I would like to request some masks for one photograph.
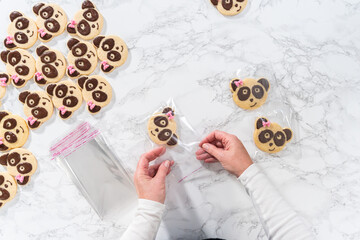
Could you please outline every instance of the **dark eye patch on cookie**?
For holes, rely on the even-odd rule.
[[[87,46],[85,45],[87,44],[81,43],[77,44],[72,50],[72,54],[77,57],[81,57],[81,56],[85,55],[88,50]]]
[[[14,152],[14,153],[9,154],[7,158],[8,165],[13,166],[15,166],[20,162],[21,158],[20,160],[20,155],[18,153]]]
[[[31,94],[27,96],[26,101],[27,106],[31,107],[29,108],[35,107],[39,104],[40,100],[40,98],[38,94],[36,93],[31,93]]]
[[[52,17],[54,13],[54,9],[50,6],[48,6],[46,7],[40,11],[40,16],[44,19],[48,19]]]
[[[87,20],[91,22],[94,22],[98,20],[99,16],[98,12],[95,9],[91,8],[87,10],[83,13],[83,17]]]
[[[5,120],[3,124],[3,128],[9,130],[14,129],[17,125],[17,121],[15,119],[11,118],[6,120]]]
[[[155,117],[154,122],[154,123],[156,126],[164,128],[164,127],[168,126],[168,121],[167,117],[161,116],[157,116],[159,117]]]

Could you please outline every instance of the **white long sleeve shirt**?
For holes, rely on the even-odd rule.
[[[265,175],[255,163],[249,166],[238,179],[244,186],[251,199],[264,228],[269,239],[280,240],[280,239],[303,240],[314,239],[313,235],[302,219],[289,205],[270,182],[266,175]],[[121,240],[144,240],[155,239],[163,215],[165,210],[165,205],[155,202],[149,200],[139,199],[139,206],[135,218],[121,238]]]

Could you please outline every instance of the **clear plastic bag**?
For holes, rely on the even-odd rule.
[[[236,116],[241,116],[241,118],[234,119],[227,127],[231,127],[234,133],[238,135],[245,144],[249,152],[255,160],[259,161],[260,160],[266,159],[270,156],[277,157],[286,157],[290,156],[297,158],[301,158],[301,151],[299,141],[299,134],[298,123],[295,112],[291,106],[283,96],[279,83],[280,80],[276,75],[273,69],[266,65],[259,65],[255,68],[251,66],[246,66],[236,71],[235,77],[241,79],[248,78],[252,78],[256,79],[265,78],[270,82],[270,88],[268,92],[268,96],[266,102],[260,107],[254,110],[244,110],[238,107],[234,104],[235,108],[239,109],[235,111],[242,111]],[[262,151],[256,147],[254,140],[255,123],[257,119],[263,117],[264,117],[272,123],[276,123],[285,128],[290,128],[293,134],[292,138],[279,153],[271,153],[271,154]]]
[[[50,148],[51,155],[66,172],[83,195],[101,219],[114,219],[129,213],[136,209],[137,197],[133,183],[122,163],[109,147],[100,130],[94,127],[88,123],[84,122],[63,137],[58,139]]]

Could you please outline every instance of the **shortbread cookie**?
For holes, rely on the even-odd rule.
[[[51,99],[48,94],[44,91],[36,91],[32,92],[28,91],[25,91],[19,94],[19,99],[24,105],[24,112],[27,118],[27,122],[30,129],[35,129],[42,125],[45,122],[50,119],[53,113],[53,104]]]
[[[8,28],[8,36],[5,38],[4,43],[5,47],[9,49],[13,49],[18,48],[27,49],[31,47],[36,43],[37,39],[37,33],[38,29],[36,24],[34,20],[17,11],[15,11],[10,14],[10,18],[11,22]]]
[[[247,4],[248,0],[210,0],[211,2],[217,9],[221,14],[228,16],[233,16],[238,14],[244,10]]]
[[[154,143],[162,145],[175,146],[178,142],[178,137],[176,133],[177,127],[177,125],[174,118],[175,114],[173,110],[169,107],[165,108],[164,108],[162,112],[156,113],[152,115],[148,122],[148,134],[150,138]]]
[[[255,123],[254,140],[257,147],[262,151],[269,153],[276,153],[282,150],[288,142],[292,139],[293,133],[290,128],[282,128],[279,124],[270,122],[270,121],[263,117],[257,119]]]
[[[230,83],[230,89],[233,94],[233,99],[236,104],[243,109],[247,109],[251,110],[259,108],[260,106],[264,104],[267,98],[270,87],[270,83],[267,79],[263,78],[257,80],[248,78],[242,80],[238,79],[232,79]]]
[[[27,81],[34,77],[36,66],[35,60],[30,53],[26,50],[20,49],[15,50],[11,51],[6,50],[1,52],[1,57],[2,61],[6,64],[6,69],[7,73],[11,76],[12,83],[16,88],[20,88],[26,85]]]
[[[4,206],[4,204],[10,201],[15,197],[17,190],[17,185],[14,178],[7,172],[1,172],[0,175],[0,208]]]
[[[69,80],[65,80],[60,82],[48,85],[46,89],[47,93],[52,96],[52,101],[54,105],[59,111],[59,115],[62,119],[66,119],[72,116],[73,112],[79,109],[82,103],[82,95],[81,91],[74,82]]]
[[[74,38],[72,38],[68,41],[67,45],[70,51],[69,52],[67,58],[69,64],[67,68],[67,75],[73,79],[82,75],[88,75],[92,73],[96,69],[97,63],[97,56],[95,47],[91,43],[84,41],[80,41]]]
[[[99,35],[102,30],[104,21],[102,16],[95,6],[91,1],[86,0],[82,4],[82,9],[77,12],[74,17],[67,26],[68,33],[74,36],[77,36],[85,40],[90,40]]]
[[[67,17],[65,12],[59,5],[55,4],[38,3],[33,6],[33,11],[37,16],[36,20],[36,24],[38,28],[38,38],[43,42],[47,42],[51,40],[55,37],[63,33],[67,25]]]
[[[6,89],[9,84],[10,84],[11,80],[10,76],[6,73],[4,72],[0,72],[0,99],[1,99],[5,96],[6,92]]]
[[[101,70],[105,73],[112,72],[115,68],[120,66],[124,64],[127,58],[128,54],[128,49],[126,44],[120,37],[113,35],[107,36],[100,36],[96,37],[93,41],[94,44],[97,49],[97,53],[98,57],[101,62]]]
[[[7,153],[0,156],[0,164],[6,167],[8,173],[13,176],[19,185],[25,185],[29,182],[32,175],[36,172],[37,166],[37,161],[35,157],[29,150],[22,148],[16,148]]]
[[[36,69],[37,71],[34,78],[36,83],[39,85],[44,85],[48,83],[55,83],[59,81],[64,77],[66,70],[66,62],[65,58],[61,52],[57,50],[48,47],[44,45],[40,45],[36,50],[38,57],[36,60]]]
[[[86,77],[84,76],[78,79],[78,85],[82,90],[82,95],[87,105],[87,109],[91,114],[95,114],[99,113],[101,109],[110,103],[112,96],[112,89],[110,83],[106,79],[102,77],[97,75]]]
[[[29,134],[29,130],[25,120],[19,116],[6,111],[0,111],[0,151],[4,151],[9,150],[16,148],[22,147],[26,142],[28,138]]]

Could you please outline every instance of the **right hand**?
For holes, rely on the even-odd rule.
[[[217,130],[210,134],[199,143],[200,149],[196,152],[196,156],[198,160],[204,160],[204,162],[209,163],[215,162],[219,161],[226,170],[238,177],[253,163],[247,151],[240,140],[236,136]]]

